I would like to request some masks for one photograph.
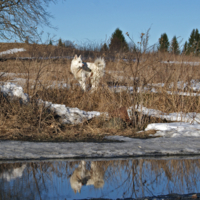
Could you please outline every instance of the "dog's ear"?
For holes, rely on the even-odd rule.
[[[74,59],[77,59],[77,55],[75,55]]]
[[[81,60],[81,55],[79,57]]]

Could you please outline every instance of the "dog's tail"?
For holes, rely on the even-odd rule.
[[[103,71],[105,67],[106,66],[104,58],[100,58],[102,57],[98,58],[94,61],[94,62],[96,66],[98,66],[99,69],[100,67]]]

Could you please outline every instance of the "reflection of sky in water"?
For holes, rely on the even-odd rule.
[[[147,158],[143,159],[136,159],[93,161],[95,160],[85,161],[53,161],[19,163],[4,163],[0,164],[0,199],[56,199],[68,199],[99,198],[137,198],[146,196],[153,197],[151,196],[166,195],[172,193],[184,194],[200,192],[200,166],[199,164],[200,158],[188,159],[188,158],[167,160],[163,159],[153,159]],[[78,185],[80,188],[80,194],[78,191]],[[73,191],[77,187],[76,193]],[[81,183],[86,185],[80,186]]]

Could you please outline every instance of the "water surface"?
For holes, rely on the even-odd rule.
[[[0,166],[0,199],[75,199],[98,198],[108,198],[112,199],[121,198],[132,198],[153,197],[161,195],[167,195],[175,193],[182,195],[192,193],[200,193],[200,157],[184,157],[180,158],[174,157],[166,157],[164,158],[145,158],[101,160],[62,160],[40,161],[16,162],[5,162],[1,161]]]

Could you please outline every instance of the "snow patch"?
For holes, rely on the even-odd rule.
[[[161,112],[161,111],[153,109],[149,109],[140,105],[139,106],[135,106],[135,108],[138,112],[142,112],[145,115],[151,116],[159,118],[168,120],[169,121],[177,121],[186,122],[194,124],[200,123],[200,113],[191,112],[189,113],[178,112],[174,113],[169,113],[169,114]],[[127,111],[130,118],[131,118],[132,114],[132,108],[134,107],[130,107]]]
[[[16,97],[20,98],[24,101],[27,102],[29,101],[29,97],[28,94],[27,94],[23,92],[23,88],[21,86],[17,86],[16,84],[9,82],[4,83],[6,84],[0,85],[0,89],[1,91],[4,95],[8,95],[12,97]]]
[[[149,130],[154,129],[152,130],[157,130],[156,134],[154,134],[154,136],[171,137],[200,137],[200,124],[193,124],[182,122],[176,122],[172,123],[157,123],[149,124],[145,130]]]
[[[135,109],[139,112],[142,112],[142,114],[159,118],[168,120],[169,121],[175,121],[171,123],[156,123],[148,124],[145,130],[145,131],[152,130],[157,130],[156,134],[152,135],[152,136],[173,137],[200,137],[200,113],[190,112],[192,113],[185,113],[181,112],[173,113],[169,113],[169,114],[161,112],[161,111],[153,109],[149,109],[145,107],[139,106],[138,108],[136,105]],[[131,107],[127,110],[130,118],[131,118],[132,114],[132,107]]]
[[[26,51],[24,48],[14,48],[9,50],[1,52],[0,51],[0,56],[8,54],[13,54],[14,53]]]
[[[92,118],[100,116],[102,113],[95,111],[84,111],[77,108],[72,108],[64,106],[66,105],[60,104],[54,104],[51,102],[40,100],[39,99],[39,103],[44,105],[45,107],[49,107],[50,110],[54,112],[61,117],[61,122],[65,124],[78,124],[84,122],[84,121],[92,119]],[[105,113],[103,114],[107,115],[107,113]]]

